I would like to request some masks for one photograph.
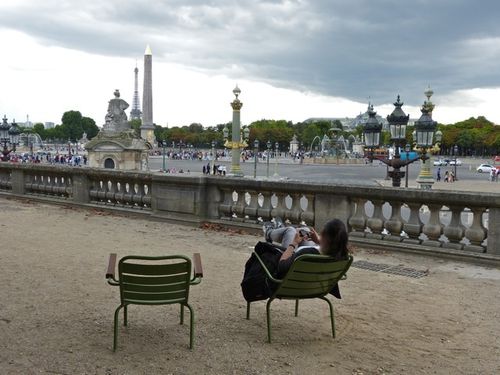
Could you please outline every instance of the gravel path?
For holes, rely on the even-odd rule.
[[[356,250],[354,259],[409,267],[419,270],[428,270],[428,276],[416,279],[355,268],[350,269],[348,280],[342,283],[343,301],[334,301],[338,339],[330,338],[328,307],[321,301],[302,302],[298,319],[293,317],[293,302],[278,301],[273,304],[274,344],[266,344],[265,303],[254,304],[251,321],[245,320],[245,305],[239,286],[244,264],[257,240],[255,236],[205,230],[112,215],[93,210],[74,209],[0,198],[1,223],[0,280],[0,374],[491,374],[500,373],[500,270],[422,257]],[[109,252],[117,252],[120,257],[129,254],[152,255],[201,252],[206,278],[191,290],[191,302],[196,314],[195,350],[188,350],[188,325],[178,325],[178,308],[174,306],[148,307],[133,306],[129,308],[129,326],[120,328],[118,352],[111,352],[113,311],[119,303],[118,289],[107,285],[104,276]]]

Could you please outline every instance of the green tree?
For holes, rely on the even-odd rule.
[[[82,117],[81,122],[82,127],[83,131],[87,134],[87,139],[91,139],[97,135],[99,131],[99,129],[95,122],[92,118],[86,117]]]

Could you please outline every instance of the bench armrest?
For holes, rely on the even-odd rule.
[[[194,255],[193,253],[194,272],[194,276],[197,277],[203,277],[203,271],[202,266],[201,257],[200,253],[195,253]]]
[[[111,253],[109,257],[108,266],[106,273],[106,280],[107,278],[109,284],[112,285],[118,285],[118,282],[115,277],[116,262],[117,254],[115,253]]]

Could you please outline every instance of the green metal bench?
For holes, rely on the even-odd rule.
[[[113,351],[116,351],[117,343],[119,311],[123,308],[124,314],[124,326],[127,326],[127,305],[155,305],[180,304],[180,324],[184,324],[184,306],[190,310],[190,349],[193,349],[194,333],[194,313],[192,308],[188,303],[190,285],[200,284],[203,274],[200,254],[196,253],[193,257],[194,267],[194,272],[191,278],[192,262],[188,257],[180,255],[155,257],[139,256],[126,256],[120,259],[118,266],[118,280],[115,276],[116,254],[110,254],[106,278],[109,284],[120,287],[120,304],[114,313],[114,332]]]
[[[268,342],[271,343],[271,320],[270,307],[272,302],[276,299],[284,299],[295,300],[295,316],[298,316],[299,300],[318,298],[327,302],[330,308],[330,312],[332,335],[335,339],[335,327],[333,306],[331,301],[325,297],[339,281],[344,278],[353,261],[352,255],[346,261],[336,261],[331,257],[319,255],[302,255],[296,258],[289,270],[283,279],[277,279],[273,277],[258,254],[254,252],[256,256],[266,273],[268,278],[277,285],[276,290],[268,300],[266,306],[266,310],[268,334]],[[250,319],[250,302],[247,302],[247,319]]]

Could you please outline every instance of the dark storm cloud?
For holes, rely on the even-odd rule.
[[[136,57],[141,54],[146,43],[150,43],[157,58],[214,73],[226,74],[236,79],[247,78],[262,80],[285,87],[312,91],[364,101],[369,95],[377,102],[388,102],[399,92],[413,105],[421,101],[423,88],[429,83],[442,95],[454,90],[478,87],[500,86],[497,62],[500,58],[500,3],[496,0],[420,0],[408,1],[378,0],[312,0],[264,1],[202,0],[142,1],[134,0],[105,2],[96,0],[78,1],[33,0],[14,7],[0,6],[0,26],[22,31],[37,38],[44,43],[107,55]]]

